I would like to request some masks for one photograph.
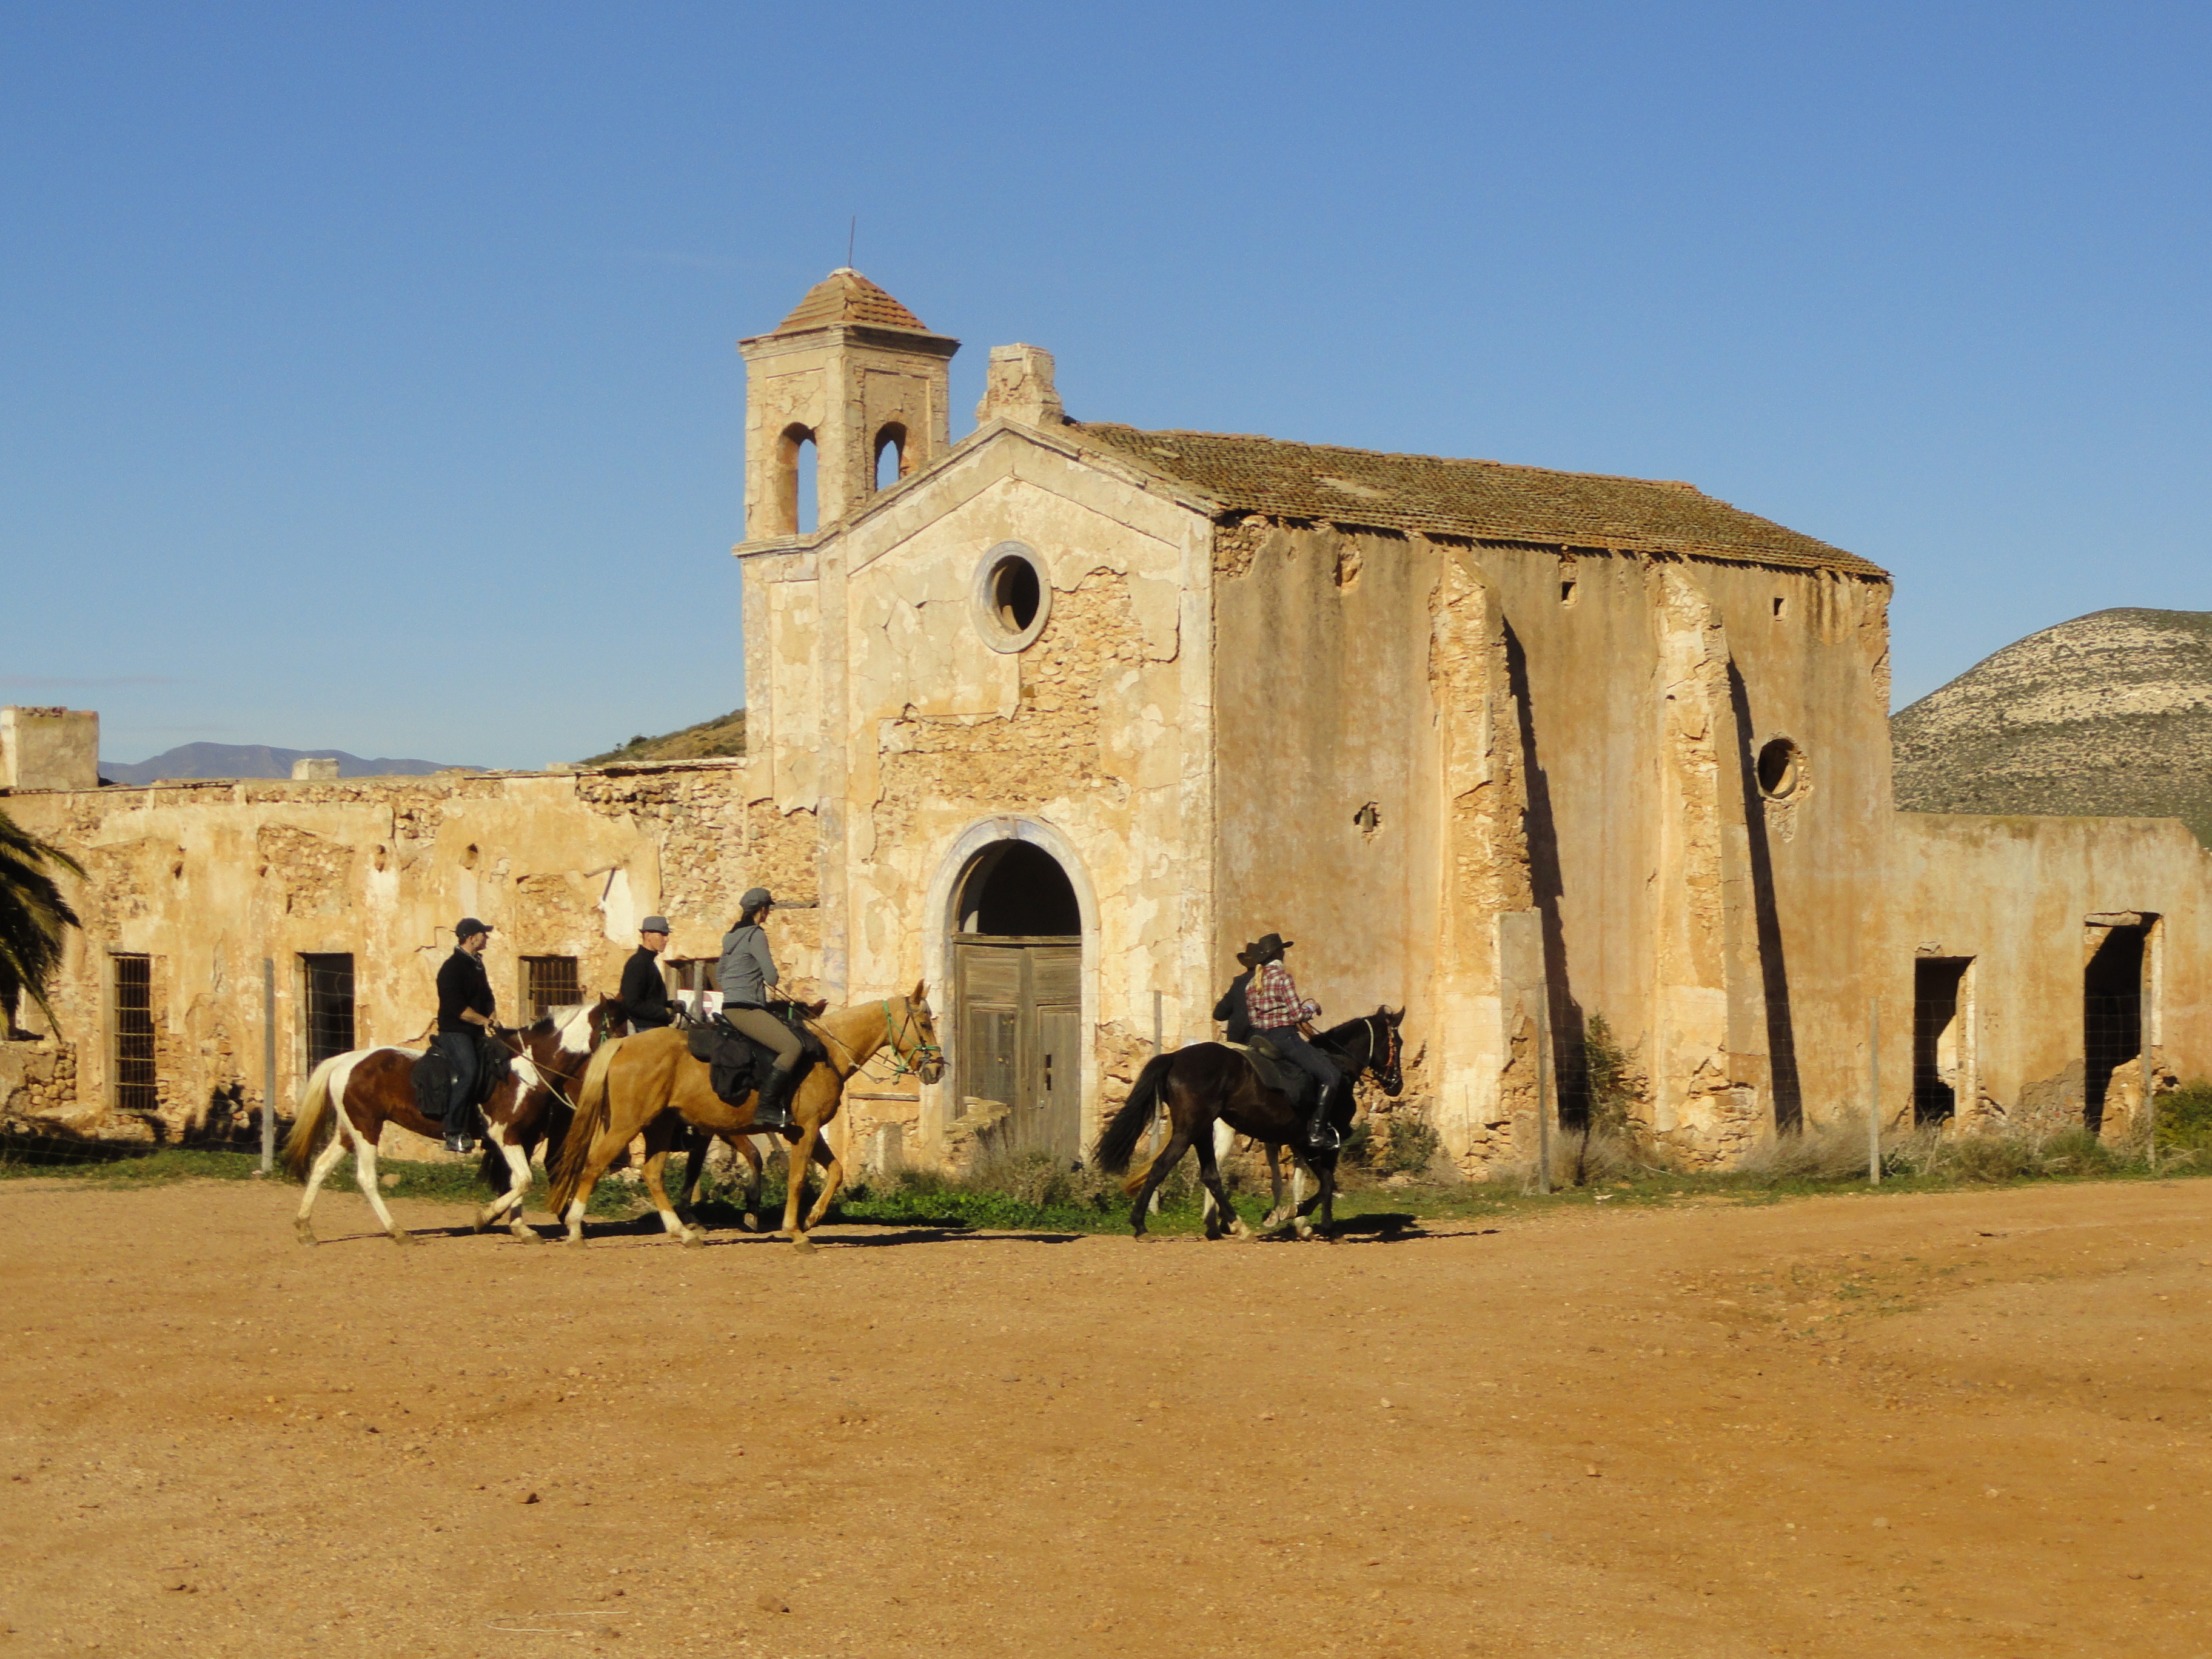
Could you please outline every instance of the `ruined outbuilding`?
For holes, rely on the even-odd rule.
[[[879,1162],[961,1156],[980,1139],[1078,1158],[1154,1046],[1200,1040],[1243,941],[1277,930],[1330,1020],[1404,1006],[1408,1094],[1463,1170],[1528,1157],[1541,1095],[1571,1120],[1591,1106],[1583,1058],[1600,1016],[1628,1059],[1630,1127],[1668,1160],[1712,1166],[1803,1122],[1863,1116],[1876,1068],[1885,1119],[1972,1121],[2032,1112],[2113,1125],[2135,1110],[2145,1075],[2212,1070],[2207,855],[2175,821],[1898,813],[1892,797],[1886,574],[1875,564],[1677,483],[1079,421],[1064,412],[1049,354],[1025,344],[994,349],[975,431],[951,441],[947,365],[958,347],[855,271],[836,271],[743,353],[748,378],[744,583],[747,753],[743,759],[509,775],[18,792],[9,810],[88,860],[87,922],[60,1004],[82,1121],[138,1111],[173,1129],[258,1097],[264,959],[275,968],[281,1099],[319,1049],[314,963],[345,959],[348,1042],[413,1036],[455,915],[493,922],[492,970],[523,1004],[612,981],[638,915],[670,915],[678,981],[694,983],[745,885],[777,891],[779,948],[817,994],[842,1003],[928,982],[951,1054],[942,1085],[893,1077],[855,1085],[846,1150]],[[151,1098],[130,1074],[150,1043]]]

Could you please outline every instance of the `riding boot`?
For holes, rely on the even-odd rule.
[[[449,1152],[465,1154],[475,1150],[476,1138],[481,1125],[481,1115],[474,1102],[466,1102],[448,1113],[444,1123],[443,1147]]]
[[[1316,1151],[1335,1151],[1342,1146],[1342,1137],[1332,1121],[1332,1106],[1336,1091],[1336,1085],[1321,1088],[1307,1132],[1309,1145]]]
[[[789,1102],[793,1092],[797,1073],[795,1068],[773,1067],[765,1083],[761,1086],[749,1129],[772,1133],[796,1127],[789,1109]]]

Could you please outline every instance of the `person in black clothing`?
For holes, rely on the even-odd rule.
[[[439,969],[436,979],[439,1002],[434,1046],[447,1056],[451,1072],[451,1083],[444,1127],[443,1146],[451,1152],[465,1153],[474,1150],[477,1121],[473,1098],[477,1076],[477,1053],[481,1033],[492,1028],[495,1001],[481,958],[492,929],[474,917],[465,917],[456,926],[457,949]]]
[[[659,957],[669,943],[670,925],[663,916],[648,916],[640,928],[640,946],[626,963],[621,979],[619,1002],[632,1034],[670,1025],[674,1021]]]
[[[1249,944],[1237,955],[1246,971],[1236,976],[1213,1010],[1213,1018],[1226,1024],[1225,1040],[1232,1043],[1249,1044],[1252,1032],[1246,1000],[1249,986],[1258,964],[1255,956],[1256,945]]]

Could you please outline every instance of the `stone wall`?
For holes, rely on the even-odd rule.
[[[474,913],[495,929],[485,961],[504,1015],[519,1016],[525,956],[574,956],[586,993],[612,992],[643,916],[659,910],[674,923],[671,957],[713,957],[746,886],[769,884],[794,905],[779,921],[779,946],[796,989],[809,985],[817,958],[817,863],[809,815],[777,812],[747,762],[673,763],[556,775],[485,774],[424,778],[226,781],[9,795],[7,807],[25,827],[79,856],[88,874],[70,893],[85,926],[71,937],[53,1002],[76,1075],[0,1072],[6,1110],[68,1110],[94,1132],[183,1137],[226,1133],[258,1112],[263,1095],[263,958],[275,960],[279,1116],[305,1081],[305,954],[349,954],[354,959],[356,1044],[412,1042],[434,1012],[434,970],[451,949],[453,921]],[[112,957],[119,951],[149,957],[159,1100],[150,1126],[132,1126],[116,1110]]]

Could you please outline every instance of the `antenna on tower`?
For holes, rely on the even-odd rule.
[[[852,216],[848,229],[848,246],[847,266],[848,270],[853,268],[854,250],[856,240],[857,228],[857,214]]]

